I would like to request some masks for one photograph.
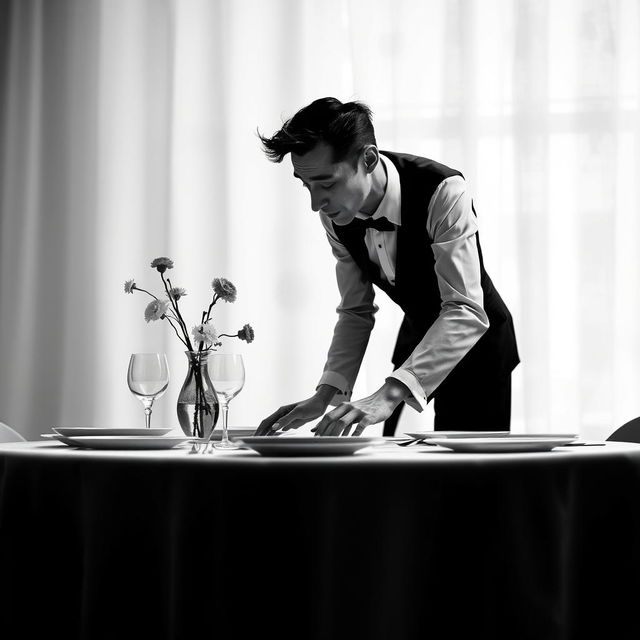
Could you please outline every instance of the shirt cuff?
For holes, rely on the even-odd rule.
[[[410,391],[412,395],[405,399],[405,403],[417,411],[422,412],[427,407],[427,399],[423,388],[414,374],[404,369],[398,369],[388,376],[388,378],[392,378],[397,380],[406,386]]]
[[[316,389],[322,384],[326,384],[337,388],[338,390],[331,399],[330,403],[332,406],[336,406],[351,399],[352,391],[346,378],[337,372],[325,371],[322,375]]]

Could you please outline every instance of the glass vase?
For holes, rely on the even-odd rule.
[[[179,423],[185,435],[196,438],[203,439],[208,442],[218,420],[220,407],[218,398],[207,368],[208,352],[201,352],[185,351],[188,361],[188,368],[185,380],[178,396],[177,405],[177,412]]]

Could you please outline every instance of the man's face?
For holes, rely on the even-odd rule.
[[[305,155],[291,154],[295,177],[302,181],[303,186],[309,190],[312,208],[341,226],[348,224],[362,208],[371,188],[369,173],[365,170],[362,158],[358,158],[357,169],[352,157],[339,162],[333,162],[331,147],[321,142]]]

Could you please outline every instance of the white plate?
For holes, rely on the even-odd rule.
[[[422,439],[445,438],[507,438],[511,439],[534,438],[576,438],[578,434],[560,433],[512,433],[508,431],[429,431],[425,432],[413,432],[405,434],[411,438]]]
[[[366,447],[385,443],[384,438],[352,437],[345,436],[301,437],[290,437],[257,436],[240,438],[237,441],[263,455],[270,456],[335,456],[350,455]]]
[[[56,427],[51,428],[56,433],[65,436],[133,436],[141,437],[144,436],[162,436],[174,430],[170,428],[110,428],[88,427]]]
[[[57,435],[56,439],[70,446],[75,447],[95,449],[169,449],[188,441],[189,437],[155,436],[70,436]]]
[[[228,436],[230,440],[235,440],[238,438],[247,437],[251,437],[255,432],[257,428],[228,428]],[[220,441],[222,436],[222,428],[216,428],[212,433],[210,441]]]
[[[446,438],[452,437],[459,438],[466,438],[503,437],[511,435],[509,431],[454,431],[439,431],[407,432],[406,436],[417,439]]]
[[[575,440],[577,436],[561,436],[555,435],[546,437],[526,436],[520,436],[512,438],[503,437],[489,438],[473,438],[469,437],[461,438],[430,438],[429,442],[451,449],[457,452],[515,452],[548,451],[555,447],[570,443]]]

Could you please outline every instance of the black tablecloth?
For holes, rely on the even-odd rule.
[[[263,637],[310,639],[498,638],[546,640],[591,637],[623,639],[640,637],[637,602],[640,591],[640,446],[620,443],[526,454],[457,454],[429,447],[418,450],[390,449],[340,458],[267,459],[249,451],[193,456],[184,451],[107,453],[76,450],[48,443],[0,445],[0,637],[5,638],[256,638]]]

